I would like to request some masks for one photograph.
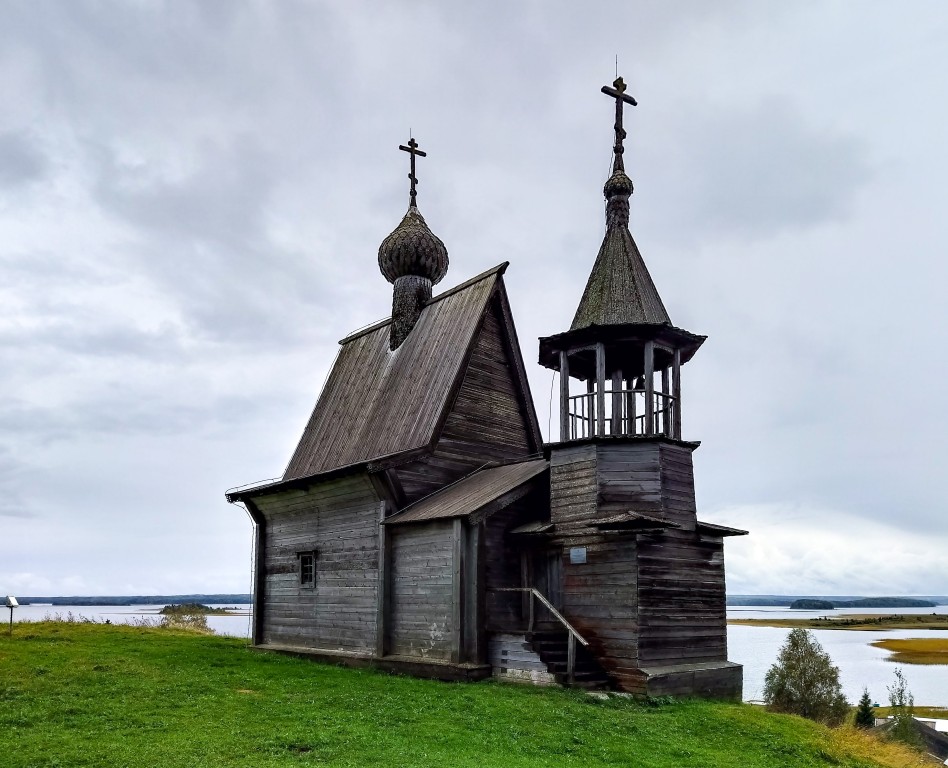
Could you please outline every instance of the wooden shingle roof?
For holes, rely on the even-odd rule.
[[[549,463],[543,458],[482,469],[411,505],[385,520],[385,525],[464,517],[500,500],[502,506],[507,506],[503,502],[511,503],[526,494],[531,488],[530,481],[547,471]]]
[[[627,227],[622,224],[608,228],[572,323],[571,331],[592,326],[605,326],[627,324],[671,324],[669,316],[641,255]]]
[[[465,363],[486,308],[508,264],[504,263],[430,300],[408,337],[396,350],[389,349],[389,318],[343,339],[337,359],[286,471],[283,481],[307,477],[347,466],[359,464],[430,446],[434,442],[464,372]]]

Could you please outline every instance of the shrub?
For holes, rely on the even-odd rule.
[[[919,740],[914,721],[914,698],[907,686],[907,682],[901,669],[897,668],[895,672],[895,683],[891,686],[887,686],[892,718],[892,726],[888,733],[894,739],[913,745],[918,745]]]
[[[768,708],[773,711],[798,715],[830,725],[840,724],[849,712],[849,705],[843,694],[839,680],[839,668],[833,665],[829,656],[809,631],[802,629],[792,629],[779,653],[776,663],[766,672],[763,696]]]
[[[875,714],[868,691],[864,687],[864,691],[859,701],[855,718],[855,726],[866,729],[873,728],[875,724]]]
[[[164,628],[194,631],[204,633],[213,634],[212,630],[208,626],[206,616],[202,613],[175,612],[165,615],[162,619],[160,626]]]

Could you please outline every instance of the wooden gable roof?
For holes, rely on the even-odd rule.
[[[390,318],[342,339],[339,354],[283,478],[283,482],[433,447],[466,372],[466,365],[491,299],[499,290],[506,306],[502,277],[507,262],[431,299],[405,342],[394,351],[389,348]],[[518,347],[516,356],[525,403],[529,403],[527,418],[535,427],[536,420]]]

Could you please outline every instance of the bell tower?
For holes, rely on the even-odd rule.
[[[612,87],[604,86],[601,91],[616,100],[613,170],[604,186],[606,233],[569,331],[540,339],[540,363],[560,373],[560,399],[559,442],[607,436],[662,436],[681,440],[681,366],[691,358],[706,338],[674,327],[629,229],[630,198],[634,187],[624,168],[623,105],[637,103],[626,91],[622,78],[617,78]],[[578,381],[583,391],[574,391]]]
[[[699,443],[682,440],[681,371],[706,338],[674,326],[629,230],[629,201],[634,187],[624,168],[623,106],[636,104],[621,77],[601,92],[615,100],[615,137],[611,175],[604,185],[606,232],[569,331],[539,339],[539,362],[560,374],[559,438],[547,446],[550,463],[550,545],[560,550],[563,613],[586,638],[604,669],[627,691],[652,696],[669,694],[740,698],[743,668],[727,661],[726,606],[723,539],[746,532],[697,520],[692,455]]]

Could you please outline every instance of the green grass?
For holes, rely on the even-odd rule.
[[[580,692],[489,683],[449,684],[342,668],[248,650],[240,640],[144,627],[42,623],[17,625],[12,637],[0,636],[0,730],[4,741],[0,761],[5,768],[161,766],[346,766],[400,768],[416,766],[489,767],[551,766],[738,767],[879,766],[852,752],[875,753],[839,740],[834,732],[799,718],[774,715],[748,705],[685,700],[652,706],[617,697],[601,702]]]

